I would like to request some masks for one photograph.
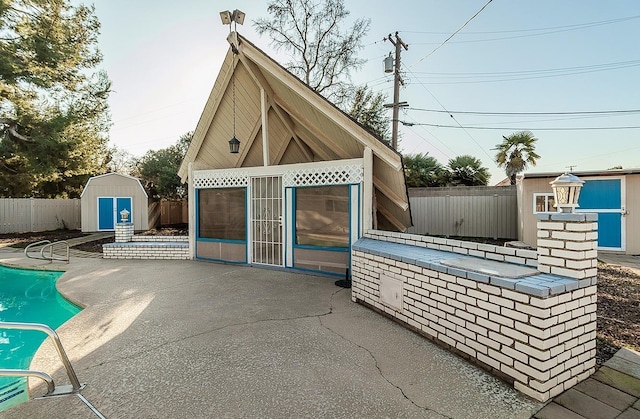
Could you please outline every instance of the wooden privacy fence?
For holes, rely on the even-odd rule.
[[[80,199],[49,199],[27,198],[2,198],[0,201],[0,233],[36,232],[60,229],[80,229],[81,225],[81,206]]]
[[[188,223],[188,204],[186,200],[149,200],[148,208],[149,210],[149,228],[156,228],[160,226],[164,226]]]
[[[409,229],[409,233],[440,236],[469,237],[476,237],[500,239],[517,239],[518,235],[517,226],[517,218],[518,212],[516,186],[498,187],[488,187],[408,188],[413,222],[414,226]]]

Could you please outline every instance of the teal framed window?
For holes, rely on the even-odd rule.
[[[311,246],[315,247],[348,249],[350,236],[349,189],[348,185],[337,185],[333,186],[323,186],[296,188],[295,193],[295,245],[300,246]]]
[[[246,188],[215,188],[211,189],[202,189],[198,190],[198,237],[206,239],[228,240],[235,241],[246,241],[247,231]]]

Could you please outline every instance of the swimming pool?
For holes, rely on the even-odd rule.
[[[79,312],[81,309],[67,300],[58,293],[55,284],[57,280],[63,273],[59,271],[33,270],[13,268],[0,265],[0,321],[14,322],[43,323],[55,329]],[[21,369],[28,369],[34,355],[41,344],[48,336],[44,333],[33,331],[10,330],[0,329],[0,368]],[[0,412],[29,399],[26,389],[26,378],[0,377]]]

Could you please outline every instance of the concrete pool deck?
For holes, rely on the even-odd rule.
[[[82,393],[105,417],[324,417],[528,418],[544,405],[524,396],[496,378],[386,318],[350,301],[350,291],[334,286],[334,279],[302,274],[192,261],[131,261],[73,258],[70,264],[25,260],[21,253],[0,248],[0,262],[12,265],[41,265],[68,269],[57,285],[67,297],[87,307],[57,330],[81,382],[88,384]],[[39,417],[92,418],[96,416],[75,396],[31,401],[3,413],[8,418]],[[31,368],[52,372],[57,384],[69,383],[49,342],[38,351]],[[39,385],[31,395],[41,394],[43,387]]]

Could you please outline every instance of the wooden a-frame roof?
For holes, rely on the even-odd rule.
[[[229,36],[230,47],[196,128],[191,143],[178,173],[184,183],[188,181],[188,164],[193,163],[193,170],[236,168],[362,158],[366,147],[371,149],[373,156],[373,181],[377,228],[404,231],[412,224],[401,155],[382,142],[354,120],[308,86],[239,34],[232,32]],[[241,143],[238,155],[229,153],[229,141],[235,132]],[[235,122],[232,114],[235,94]]]

